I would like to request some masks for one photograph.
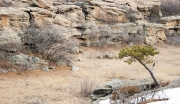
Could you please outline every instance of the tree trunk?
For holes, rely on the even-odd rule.
[[[160,86],[160,84],[155,77],[151,69],[148,68],[142,61],[137,59],[143,66],[147,69],[154,81],[157,86]]]

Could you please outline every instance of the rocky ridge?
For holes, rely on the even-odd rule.
[[[55,25],[63,34],[65,36],[69,38],[75,37],[81,45],[86,46],[94,46],[106,44],[110,44],[131,43],[135,42],[142,43],[151,44],[151,45],[165,42],[167,39],[166,34],[167,30],[169,34],[179,33],[180,27],[180,17],[178,16],[163,17],[159,9],[157,4],[152,3],[147,5],[141,5],[132,1],[128,0],[100,0],[78,1],[66,1],[56,0],[52,1],[42,0],[30,0],[32,1],[25,0],[21,0],[17,3],[13,0],[14,6],[4,7],[1,4],[0,11],[0,38],[1,41],[0,45],[18,43],[16,44],[23,45],[24,43],[25,29],[31,26],[41,27],[47,24]],[[70,61],[66,61],[69,59],[66,59],[64,64],[62,61],[60,64],[68,65]],[[7,49],[11,51],[16,51],[15,47]],[[72,50],[76,50],[70,53],[78,53],[74,46]],[[18,3],[23,4],[27,5],[17,6]]]

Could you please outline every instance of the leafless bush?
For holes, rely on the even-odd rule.
[[[62,32],[58,30],[58,28],[52,25],[46,25],[46,26],[38,28],[34,27],[29,28],[26,32],[24,39],[25,44],[29,46],[30,47],[32,51],[37,52],[41,54],[43,59],[45,59],[56,62],[57,61],[63,57],[67,54],[69,49],[77,44],[70,40],[70,38],[66,37]]]
[[[93,91],[95,87],[95,86],[94,82],[91,81],[87,78],[85,79],[84,80],[81,84],[81,94],[86,97],[90,96],[90,95]]]
[[[180,8],[180,1],[178,0],[161,0],[160,4],[160,8],[163,15],[163,16],[167,16],[178,15],[180,14],[180,10],[179,12]]]
[[[167,39],[166,43],[177,46],[180,46],[180,34],[175,31],[171,33],[168,29],[165,33],[167,38]]]

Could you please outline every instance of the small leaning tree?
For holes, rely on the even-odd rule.
[[[145,67],[145,68],[150,74],[154,81],[157,86],[160,86],[160,84],[155,77],[152,70],[153,70],[153,69],[155,65],[155,62],[152,66],[152,68],[147,67],[147,64],[153,63],[152,57],[157,54],[160,54],[158,53],[160,52],[156,51],[155,50],[152,46],[148,45],[143,45],[145,46],[133,46],[129,48],[122,49],[119,54],[118,57],[119,58],[121,59],[125,57],[129,57],[125,62],[129,63],[127,64],[132,64],[132,63],[137,61],[142,65]]]

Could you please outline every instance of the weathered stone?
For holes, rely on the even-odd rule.
[[[33,3],[38,6],[42,8],[49,9],[50,7],[47,3],[46,4],[44,0],[32,0]]]
[[[86,17],[86,19],[91,20],[89,21],[96,20],[102,22],[116,23],[118,22],[123,23],[127,21],[127,20],[125,16],[126,11],[118,8],[117,7],[113,7],[103,6],[102,7],[96,6],[90,6],[86,5],[86,12],[88,13]]]
[[[165,24],[166,29],[170,29],[175,27],[175,26],[179,25],[180,17],[180,16],[170,16],[166,17],[162,17],[160,20],[160,23]]]
[[[1,43],[0,41],[1,46],[3,44],[13,43],[16,44],[21,44],[21,39],[18,35],[18,33],[17,33],[13,30],[9,28],[3,28],[3,31],[0,31],[0,39]]]
[[[74,47],[70,48],[69,52],[73,54],[78,54],[79,52],[79,48],[77,47]]]
[[[18,65],[22,67],[26,70],[43,69],[41,70],[47,71],[48,69],[48,65],[49,65],[45,60],[41,59],[37,58],[39,57],[24,55],[26,54],[18,54],[20,55],[10,56],[9,56],[8,60],[13,64]]]
[[[0,74],[3,74],[8,72],[8,70],[1,68],[0,69]]]
[[[62,59],[58,60],[57,65],[58,65],[61,66],[59,65],[69,66],[73,66],[73,61],[71,59],[67,58],[63,57],[65,58],[60,58]]]
[[[82,68],[78,67],[73,65],[72,67],[72,71],[77,71],[84,70]]]
[[[115,54],[111,53],[108,53],[104,55],[103,58],[106,58],[111,59],[115,58]]]
[[[92,93],[90,96],[92,100],[96,100],[101,97],[104,97],[112,93],[113,91],[113,89],[111,88],[107,88],[109,87],[105,88],[107,87],[103,88],[100,88],[93,91],[93,95]]]
[[[58,6],[55,6],[58,8],[58,12],[62,14],[71,21],[71,27],[82,27],[84,25],[85,21],[85,17],[82,11],[82,8],[78,7],[80,6],[72,5],[62,5]]]
[[[1,7],[0,10],[0,28],[5,27],[15,28],[13,27],[17,28],[21,28],[19,29],[26,28],[30,25],[29,22],[29,18],[30,18],[28,14],[28,13],[21,11],[19,11],[19,9],[12,8],[8,7],[9,8],[5,7]]]
[[[58,24],[64,26],[70,26],[71,22],[70,24],[70,21],[63,16],[61,15],[56,15],[54,22],[56,24]]]
[[[114,79],[110,81],[105,84],[101,87],[95,90],[94,91],[91,95],[92,96],[90,96],[92,100],[91,104],[100,104],[98,103],[102,100],[109,99],[112,100],[110,101],[117,100],[112,97],[119,98],[120,91],[119,93],[120,90],[123,97],[123,90],[125,94],[130,93],[131,95],[133,91],[134,93],[134,94],[138,92],[139,93],[140,91],[144,91],[151,90],[155,87],[154,84],[153,80],[151,79],[146,80],[148,79],[140,80],[124,80],[118,79]],[[119,100],[121,100],[121,99],[117,99]],[[116,104],[118,102],[114,103]]]

